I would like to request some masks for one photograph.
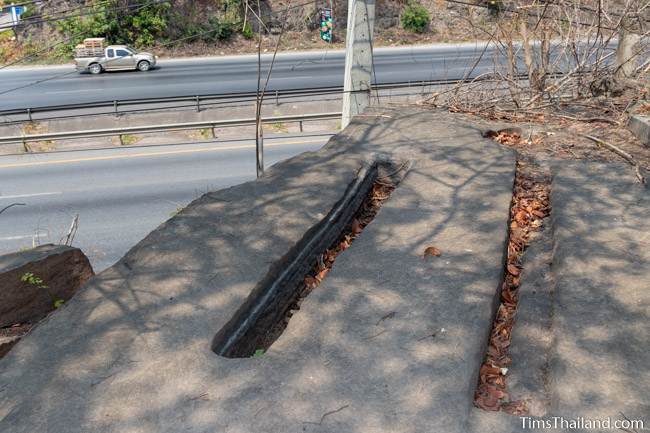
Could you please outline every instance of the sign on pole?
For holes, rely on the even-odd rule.
[[[20,16],[25,12],[25,7],[23,6],[16,6],[12,4],[10,7],[10,13],[12,21],[13,26],[19,25],[18,24],[20,20]]]

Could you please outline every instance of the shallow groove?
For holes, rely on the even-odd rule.
[[[512,400],[508,394],[506,383],[508,367],[511,363],[509,350],[519,299],[520,276],[522,272],[522,256],[532,241],[531,234],[541,229],[547,222],[550,211],[550,176],[534,164],[519,160],[517,166],[511,206],[503,276],[499,289],[500,301],[497,308],[490,334],[486,354],[479,373],[479,381],[475,394],[475,406],[490,411],[503,411],[516,415],[527,414],[527,402],[520,400]]]
[[[362,168],[357,177],[348,187],[342,198],[322,221],[308,231],[293,249],[273,266],[269,272],[253,290],[246,301],[229,321],[215,336],[212,343],[212,349],[216,354],[230,358],[240,358],[249,357],[260,351],[266,351],[281,335],[294,311],[299,309],[300,303],[316,285],[309,279],[323,262],[323,257],[340,243],[342,238],[355,230],[354,238],[360,233],[358,226],[353,228],[353,221],[359,214],[377,182],[397,185],[402,170],[390,163],[383,162]]]

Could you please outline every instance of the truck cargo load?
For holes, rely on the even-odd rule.
[[[75,57],[95,57],[103,55],[104,50],[105,38],[86,38],[83,42],[75,47]]]

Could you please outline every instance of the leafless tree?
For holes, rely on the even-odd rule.
[[[258,178],[264,174],[264,162],[263,158],[264,154],[263,141],[264,135],[262,119],[262,107],[265,96],[272,73],[278,51],[286,26],[286,17],[290,8],[284,10],[281,29],[277,37],[270,65],[263,86],[261,80],[261,72],[262,66],[261,58],[263,39],[263,31],[268,29],[263,21],[260,0],[257,0],[257,12],[252,9],[246,0],[246,9],[251,11],[252,15],[257,19],[258,23],[257,63],[257,81],[256,104],[256,169]]]
[[[474,112],[499,109],[532,110],[598,96],[617,96],[628,90],[637,90],[642,87],[641,80],[650,68],[648,38],[648,24],[650,20],[650,0],[516,0],[503,4],[500,15],[490,21],[476,19],[475,15],[469,13],[466,19],[489,38],[490,42],[497,50],[499,59],[505,59],[505,63],[495,59],[494,71],[488,76],[484,75],[447,91],[435,94],[427,101],[449,106],[458,110]]]

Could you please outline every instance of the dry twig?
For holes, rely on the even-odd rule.
[[[625,160],[635,168],[635,174],[637,178],[641,184],[645,184],[646,180],[641,172],[641,168],[639,164],[633,156],[618,147],[599,138],[590,135],[584,134],[578,134],[583,137],[588,139],[609,150],[621,157]]]
[[[79,216],[78,214],[74,216],[74,217],[68,232],[65,237],[59,242],[64,245],[71,246],[75,236],[78,229],[78,222]]]

